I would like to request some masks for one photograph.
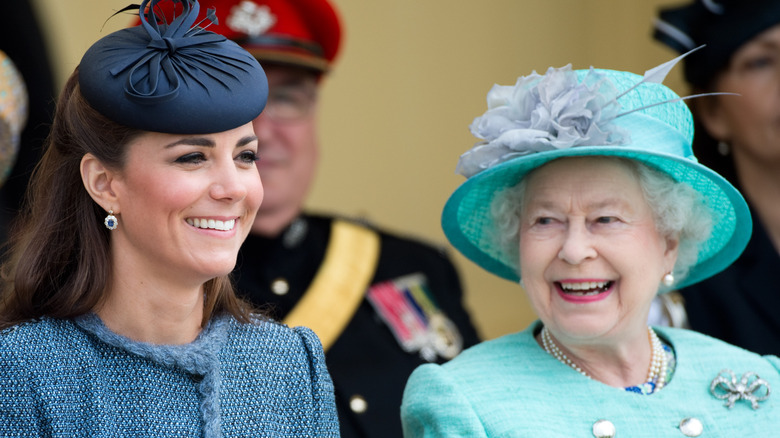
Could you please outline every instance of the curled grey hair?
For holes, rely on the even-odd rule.
[[[676,283],[685,278],[689,270],[697,261],[700,243],[709,237],[715,212],[706,206],[702,196],[688,184],[676,182],[666,174],[637,161],[618,157],[605,157],[624,164],[637,175],[645,198],[652,209],[657,230],[664,236],[679,235],[678,257],[673,272]],[[497,226],[493,238],[496,243],[519,269],[519,247],[518,236],[527,180],[532,171],[516,185],[505,189],[496,194],[491,206],[491,212]]]

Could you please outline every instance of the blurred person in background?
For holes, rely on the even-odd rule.
[[[20,147],[22,133],[27,121],[29,110],[28,91],[23,77],[13,62],[6,53],[0,51],[0,187],[4,184],[11,172]]]
[[[20,208],[24,192],[33,168],[42,155],[42,145],[47,135],[53,114],[56,95],[52,67],[33,0],[14,0],[3,5],[3,24],[0,28],[0,48],[15,65],[27,85],[28,102],[28,113],[27,122],[21,133],[19,145],[15,160],[9,163],[12,167],[4,184],[0,189],[0,242],[5,244],[8,227]]]
[[[249,236],[242,247],[234,274],[239,292],[289,326],[310,326],[324,343],[327,364],[334,383],[342,437],[397,437],[401,435],[399,411],[405,380],[418,365],[430,362],[442,364],[479,339],[462,302],[462,288],[455,268],[443,251],[411,238],[388,233],[366,223],[330,214],[315,214],[303,208],[317,169],[320,152],[317,125],[319,92],[342,46],[342,22],[334,6],[327,0],[203,0],[201,14],[205,16],[207,7],[215,7],[219,24],[208,28],[239,43],[259,60],[269,79],[268,107],[253,123],[258,140],[258,167],[266,194]]]
[[[753,219],[753,235],[745,251],[729,268],[705,281],[681,289],[685,312],[674,311],[678,325],[686,315],[691,328],[761,354],[780,354],[780,294],[774,289],[780,282],[780,132],[780,2],[775,0],[697,0],[680,6],[662,9],[655,23],[655,38],[681,53],[703,46],[684,59],[685,77],[694,93],[727,92],[739,95],[715,95],[689,101],[695,121],[694,152],[701,162],[719,172],[743,193],[750,207]]]

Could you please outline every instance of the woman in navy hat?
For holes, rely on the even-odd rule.
[[[415,369],[406,387],[401,413],[406,437],[575,437],[763,436],[780,429],[780,405],[771,390],[780,386],[780,362],[775,356],[763,357],[691,331],[647,326],[650,305],[655,295],[708,278],[728,266],[742,251],[750,236],[750,215],[742,196],[721,176],[697,162],[691,151],[692,119],[684,102],[661,82],[673,61],[640,75],[625,72],[595,69],[574,71],[569,66],[519,78],[514,86],[495,86],[488,94],[488,111],[471,125],[472,134],[483,140],[460,157],[459,172],[468,178],[448,199],[441,219],[447,239],[463,254],[489,272],[522,285],[539,320],[525,330],[474,346],[444,365],[427,364]]]
[[[780,354],[780,296],[775,290],[780,278],[780,2],[773,0],[742,1],[738,0],[698,0],[682,6],[662,10],[655,24],[655,38],[681,53],[705,45],[684,60],[685,77],[696,93],[717,91],[736,93],[740,96],[721,95],[690,101],[696,127],[693,149],[702,162],[719,172],[743,192],[754,216],[753,236],[745,251],[732,266],[708,280],[681,290],[691,328],[762,354]]]
[[[258,141],[259,169],[266,194],[250,233],[241,248],[234,276],[237,292],[287,325],[309,327],[318,335],[324,347],[328,369],[333,381],[342,438],[398,438],[402,433],[399,411],[405,382],[418,365],[430,362],[442,363],[478,341],[478,335],[462,302],[463,292],[455,267],[445,251],[404,233],[391,232],[365,220],[306,208],[323,150],[337,145],[321,144],[319,127],[322,114],[322,92],[343,46],[344,24],[332,0],[200,0],[202,6],[216,6],[219,25],[208,28],[238,43],[261,62],[269,82],[268,106],[253,122]],[[349,185],[359,185],[365,182],[354,180]]]
[[[194,23],[200,5],[194,0],[179,2],[175,18],[155,16],[157,0],[140,4],[142,26],[121,30],[101,39],[90,48],[62,91],[44,156],[31,181],[26,207],[14,231],[11,250],[5,265],[0,317],[0,436],[207,436],[339,436],[331,382],[318,338],[307,328],[292,329],[260,317],[235,296],[229,277],[240,246],[249,231],[263,195],[256,164],[257,141],[251,122],[264,108],[268,88],[262,68],[250,54],[222,36],[205,30],[208,20]]]

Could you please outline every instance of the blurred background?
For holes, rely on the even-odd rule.
[[[570,64],[576,69],[592,66],[641,73],[676,56],[651,38],[651,26],[659,6],[681,3],[677,0],[489,0],[481,2],[442,0],[397,0],[381,2],[362,0],[332,0],[344,19],[345,42],[334,70],[325,82],[320,104],[321,162],[309,204],[311,210],[329,211],[366,219],[384,228],[413,236],[448,249],[459,269],[466,293],[466,303],[483,338],[489,339],[525,328],[535,318],[520,286],[487,274],[451,249],[440,228],[440,212],[447,198],[464,179],[454,173],[458,156],[476,143],[467,126],[486,109],[486,94],[493,84],[514,85],[516,77]],[[37,16],[49,55],[55,90],[59,90],[86,50],[95,40],[129,24],[133,16],[124,14],[108,19],[113,13],[129,4],[130,0],[28,0]],[[679,67],[664,82],[680,94],[687,93]]]

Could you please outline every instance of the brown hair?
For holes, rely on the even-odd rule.
[[[0,329],[44,316],[56,318],[72,318],[92,311],[101,301],[110,283],[111,274],[110,231],[101,224],[106,213],[92,199],[84,187],[80,173],[80,163],[85,154],[92,154],[107,167],[120,170],[124,166],[126,145],[145,131],[120,125],[109,120],[93,109],[81,95],[78,83],[78,68],[67,81],[59,98],[51,130],[44,146],[44,155],[33,172],[22,209],[14,224],[9,242],[10,247],[2,270],[3,285],[0,300]],[[250,320],[251,307],[236,296],[232,283],[227,275],[209,280],[204,284],[205,302],[203,324],[216,313],[227,312],[243,323]]]

